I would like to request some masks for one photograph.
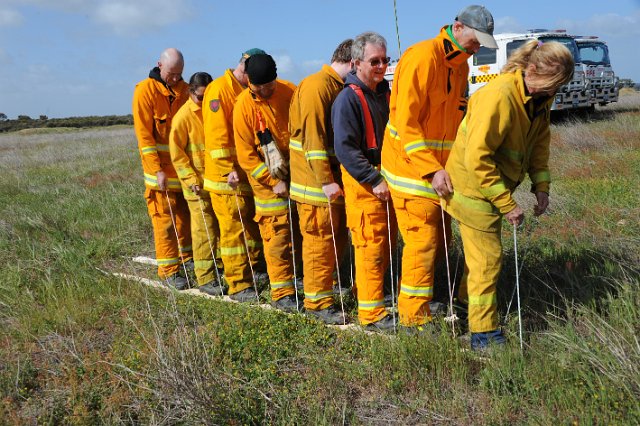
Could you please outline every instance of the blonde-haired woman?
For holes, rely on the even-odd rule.
[[[468,317],[472,350],[483,350],[491,344],[505,344],[505,338],[498,326],[496,287],[502,261],[501,224],[503,215],[511,225],[520,225],[524,219],[524,212],[512,197],[512,193],[528,173],[537,202],[533,215],[541,215],[547,209],[550,180],[548,165],[550,137],[550,109],[557,89],[572,79],[574,62],[570,51],[560,43],[531,40],[514,52],[498,77],[470,97],[466,116],[460,126],[446,169],[451,178],[454,193],[445,200],[442,207],[459,222],[465,257],[465,272],[460,283],[459,299],[468,303]]]

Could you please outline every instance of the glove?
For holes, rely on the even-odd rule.
[[[260,136],[260,145],[263,155],[265,164],[269,171],[272,177],[281,180],[286,180],[289,174],[288,167],[288,162],[285,160],[276,143],[273,139],[268,129],[266,129]]]

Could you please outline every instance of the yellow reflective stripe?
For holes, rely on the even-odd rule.
[[[294,284],[292,280],[287,280],[289,281],[285,281],[275,282],[271,281],[270,284],[271,289],[278,289],[282,288],[293,287]]]
[[[179,247],[178,247],[180,252],[184,253],[185,252],[191,252],[192,250],[192,246],[190,245],[191,246]]]
[[[328,203],[328,199],[324,193],[322,189],[301,185],[291,181],[290,188],[290,192],[292,196],[297,196],[305,199],[327,203]]]
[[[484,305],[484,306],[497,304],[497,296],[496,292],[491,294],[479,295],[468,295],[468,304],[471,305]]]
[[[217,159],[222,158],[231,157],[236,155],[236,149],[234,148],[223,148],[221,149],[217,149],[211,150],[209,154],[212,159]]]
[[[191,152],[200,152],[204,151],[205,147],[204,144],[188,143],[187,146],[187,150]]]
[[[313,160],[327,160],[328,158],[328,152],[325,150],[313,150],[305,152],[305,157],[308,161]]]
[[[213,268],[214,264],[214,260],[194,260],[194,267],[200,269],[206,269]]]
[[[283,198],[267,199],[261,199],[254,197],[256,212],[267,212],[288,211],[288,200]]]
[[[503,146],[500,146],[496,152],[496,154],[509,158],[517,162],[521,162],[524,156],[525,155],[521,152],[514,150],[509,149]]]
[[[499,210],[491,203],[489,201],[473,198],[468,197],[454,191],[452,199],[453,201],[458,203],[469,209],[480,211],[487,213],[499,214]]]
[[[243,255],[247,253],[246,248],[244,244],[230,247],[225,247],[221,246],[219,249],[221,256],[226,256]],[[257,241],[249,239],[246,240],[248,246],[253,249],[262,247],[262,242]]]
[[[410,286],[405,284],[401,284],[400,293],[403,293],[408,296],[428,297],[432,296],[433,292],[433,286],[426,287],[422,287]]]
[[[305,290],[304,294],[305,298],[310,300],[311,301],[317,301],[326,298],[333,298],[333,290],[323,290],[325,291],[313,292],[306,292]]]
[[[211,180],[204,178],[204,188],[209,191],[216,191],[216,190],[233,192],[240,191],[240,193],[246,195],[250,195],[252,192],[251,188],[249,184],[243,183],[238,185],[237,190],[232,188],[228,183],[222,182],[211,181]]]
[[[153,188],[158,188],[157,179],[155,175],[144,173],[144,180],[146,185]],[[168,189],[182,189],[180,182],[178,178],[168,178],[168,186],[167,184]]]
[[[415,140],[417,141],[410,142],[404,145],[404,149],[407,154],[411,154],[420,151],[424,150],[431,149],[442,151],[451,150],[453,145],[453,141],[427,140]]]
[[[488,198],[491,198],[496,196],[502,194],[508,190],[505,185],[503,181],[498,182],[498,183],[487,188],[479,188],[479,192],[484,196]]]
[[[535,184],[542,182],[551,182],[550,173],[547,169],[543,171],[537,172],[530,176],[532,183]]]
[[[398,134],[397,129],[388,122],[387,125],[388,130],[389,128],[389,133],[391,137],[395,139],[400,140],[400,138]]]
[[[429,182],[422,180],[417,180],[394,175],[383,167],[381,169],[381,173],[388,183],[390,187],[397,191],[420,196],[436,200],[440,199],[437,194]]]
[[[290,150],[301,151],[303,151],[302,144],[300,141],[295,141],[297,140],[290,139],[289,146]]]
[[[142,155],[157,154],[157,148],[154,146],[146,146],[148,147],[143,147],[141,150]]]
[[[157,258],[156,260],[158,265],[163,266],[168,266],[175,265],[179,264],[179,259],[180,258],[177,257],[173,258]]]
[[[251,173],[252,176],[256,179],[257,179],[262,175],[266,173],[267,173],[267,168],[265,164],[266,163],[262,163],[256,167]]]
[[[367,311],[368,310],[372,310],[377,309],[381,307],[384,307],[384,299],[381,299],[377,300],[358,300],[358,309]]]
[[[169,148],[168,144],[162,144],[158,143],[156,146],[157,151],[162,152],[169,152]]]
[[[183,178],[190,175],[195,174],[195,171],[190,167],[185,167],[187,168],[182,168],[176,169],[176,171],[179,177]]]

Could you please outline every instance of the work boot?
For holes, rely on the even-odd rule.
[[[432,315],[438,315],[443,314],[443,315],[447,313],[447,305],[443,303],[435,301],[430,301],[429,304],[430,311]]]
[[[176,272],[176,273],[170,276],[166,277],[165,278],[166,283],[171,287],[175,288],[177,290],[184,290],[188,288],[188,283],[187,279]]]
[[[259,302],[255,289],[253,287],[249,287],[239,292],[229,295],[229,298],[235,301],[243,303],[250,302]]]
[[[199,291],[212,296],[221,296],[225,294],[224,288],[215,280],[210,281],[210,282],[200,286],[198,288]]]
[[[497,329],[492,331],[479,333],[471,333],[471,350],[478,352],[485,352],[489,351],[493,348],[503,347],[506,343],[506,339],[501,330]]]
[[[302,311],[302,305],[301,300],[296,301],[295,295],[287,295],[275,301],[272,301],[272,306],[279,310],[286,312],[293,313]]]
[[[259,288],[268,287],[270,282],[269,276],[267,272],[259,272],[255,271],[253,276],[256,283],[256,284]]]
[[[183,270],[186,269],[187,273],[194,273],[195,267],[194,261],[193,259],[189,259],[189,260],[183,263],[182,264],[184,268]]]
[[[345,318],[342,313],[342,312],[338,310],[333,306],[320,310],[311,310],[307,309],[306,312],[328,324],[335,325],[344,324],[345,322]],[[348,322],[347,318],[346,322]]]
[[[364,325],[363,328],[367,331],[382,333],[393,333],[395,330],[397,325],[397,321],[393,319],[393,315],[387,315],[379,320],[375,322]]]

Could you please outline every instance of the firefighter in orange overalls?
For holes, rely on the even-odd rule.
[[[204,170],[204,159],[205,151],[202,112],[201,107],[205,89],[212,80],[211,76],[205,72],[196,72],[189,80],[189,93],[190,99],[183,105],[175,116],[172,125],[169,147],[172,161],[182,185],[184,196],[189,206],[191,227],[194,265],[194,270],[200,291],[210,295],[219,296],[223,294],[222,283],[218,281],[219,275],[216,263],[218,248],[218,223],[211,206],[211,201],[208,191],[203,189],[202,174]]]
[[[345,211],[339,164],[335,156],[333,146],[333,133],[330,120],[332,103],[344,85],[344,80],[351,67],[351,47],[353,40],[349,39],[341,43],[334,52],[330,65],[324,65],[320,71],[306,78],[298,85],[292,99],[289,112],[291,183],[290,188],[291,198],[297,202],[302,239],[302,256],[304,260],[304,310],[330,324],[341,324],[344,320],[343,315],[334,307],[333,272],[337,272],[336,257],[340,259],[347,241],[347,233],[345,221]]]
[[[220,251],[229,297],[239,302],[249,302],[257,300],[255,295],[246,294],[242,291],[253,286],[254,281],[263,282],[268,280],[266,273],[258,271],[262,244],[257,224],[252,220],[255,212],[251,188],[246,175],[238,164],[233,133],[233,111],[237,97],[248,86],[248,79],[245,70],[245,62],[251,55],[265,52],[257,48],[251,48],[242,53],[240,61],[234,69],[227,69],[224,74],[209,84],[205,90],[202,109],[205,138],[205,168],[203,178],[205,190],[209,192],[213,209],[218,220],[220,235]]]
[[[395,330],[395,321],[385,308],[383,288],[385,272],[390,262],[390,251],[389,242],[396,242],[396,227],[387,184],[379,169],[384,130],[389,111],[388,97],[389,87],[384,77],[389,60],[386,48],[386,40],[378,33],[368,32],[359,35],[353,40],[352,53],[355,71],[347,75],[345,86],[334,102],[332,109],[332,122],[336,155],[342,166],[347,222],[353,241],[355,256],[355,282],[358,304],[358,317],[361,325],[370,330],[386,332]]]
[[[270,280],[272,306],[285,311],[299,311],[300,307],[295,295],[291,228],[292,224],[289,217],[288,166],[289,155],[288,151],[289,135],[288,126],[290,101],[296,86],[291,83],[277,79],[276,63],[270,55],[262,54],[254,54],[246,62],[246,69],[249,79],[249,88],[239,95],[233,112],[234,136],[239,164],[247,175],[253,192],[256,212],[255,219],[259,226],[263,242],[265,259]],[[242,291],[255,298],[255,290],[251,287]]]
[[[461,11],[452,25],[444,26],[437,37],[417,43],[404,52],[395,70],[390,103],[390,114],[382,154],[382,173],[389,184],[399,228],[404,241],[401,281],[398,302],[400,324],[410,333],[429,331],[424,325],[432,321],[429,303],[432,298],[436,258],[443,245],[443,226],[439,198],[448,195],[451,190],[451,182],[444,168],[466,106],[465,95],[468,71],[467,59],[483,45],[489,48],[497,48],[493,35],[493,19],[488,10],[481,6],[469,6]],[[445,219],[446,232],[450,233],[450,219],[448,214]]]
[[[163,51],[156,67],[149,72],[149,77],[136,85],[132,104],[134,127],[143,168],[146,189],[145,196],[149,215],[152,221],[156,255],[159,276],[167,281],[169,285],[181,290],[187,288],[188,280],[179,273],[180,263],[190,263],[192,268],[190,223],[188,206],[183,196],[181,185],[171,161],[169,150],[169,140],[172,118],[188,98],[188,85],[182,79],[184,60],[181,52],[174,48],[170,48]]]

